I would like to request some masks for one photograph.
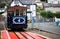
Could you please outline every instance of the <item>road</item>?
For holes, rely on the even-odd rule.
[[[0,30],[3,30],[5,26],[4,22],[0,22]]]
[[[27,28],[26,31],[32,32],[32,33],[36,33],[53,39],[60,39],[60,35],[54,34],[53,33],[45,32],[45,31],[41,31],[36,29]],[[0,30],[4,30],[4,23],[3,22],[2,23],[0,23]],[[2,23],[3,23],[3,24]]]

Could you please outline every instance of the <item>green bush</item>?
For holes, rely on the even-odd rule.
[[[60,18],[60,12],[56,12],[55,14],[54,12],[55,17]]]
[[[46,11],[41,11],[40,14],[42,17],[46,18]]]
[[[0,4],[0,8],[4,8],[6,4],[5,3],[1,3],[3,4]]]
[[[53,18],[54,16],[54,14],[52,12],[48,11],[41,11],[40,14],[42,17],[47,18]]]
[[[45,10],[44,9],[40,7],[37,7],[36,11],[37,9],[37,13],[38,12]]]
[[[4,13],[5,12],[0,12],[0,15]]]
[[[54,13],[53,13],[49,11],[47,12],[47,16],[45,17],[49,18],[53,18],[54,17]]]

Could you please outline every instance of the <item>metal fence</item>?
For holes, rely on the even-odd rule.
[[[48,32],[51,32],[56,34],[60,34],[60,26],[56,26],[55,19],[54,18],[46,19],[41,17],[37,17],[35,18],[35,21],[32,22],[33,22],[28,24],[28,26],[29,28],[36,28],[40,30],[48,31]],[[34,19],[33,20],[34,20]]]
[[[41,16],[37,16],[33,19],[32,17],[31,21],[32,23],[32,19],[34,23],[46,22],[55,22],[55,18],[48,18],[50,19],[39,17]]]

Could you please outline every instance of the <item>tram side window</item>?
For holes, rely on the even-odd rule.
[[[23,11],[23,15],[26,15],[26,11]]]
[[[9,11],[8,14],[10,16],[14,16],[14,12],[13,11]]]
[[[20,11],[20,16],[23,16],[23,11]]]
[[[19,10],[16,10],[16,16],[19,16]]]

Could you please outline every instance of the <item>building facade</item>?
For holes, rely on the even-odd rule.
[[[56,4],[60,4],[60,0],[48,0],[48,3]]]
[[[60,12],[60,0],[49,0],[47,1],[49,2],[44,4],[44,9],[47,11],[58,12]]]

